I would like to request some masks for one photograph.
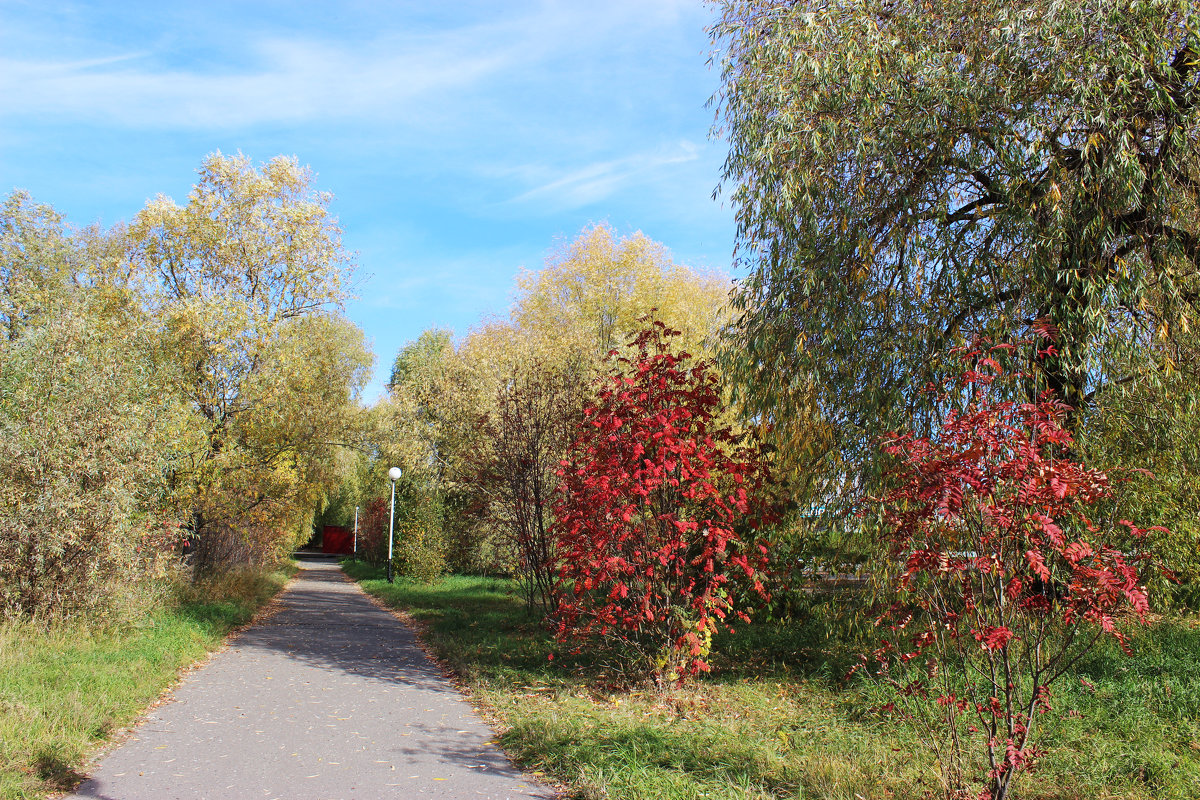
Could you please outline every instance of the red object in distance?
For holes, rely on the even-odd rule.
[[[349,555],[353,554],[353,530],[339,526],[325,525],[322,530],[322,552],[328,554],[336,554]]]

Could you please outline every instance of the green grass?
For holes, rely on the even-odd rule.
[[[0,799],[37,798],[49,792],[69,790],[82,776],[80,772],[94,748],[131,723],[176,679],[179,671],[219,645],[231,630],[249,621],[257,610],[281,588],[295,568],[267,574],[249,573],[229,575],[194,586],[180,586],[168,606],[121,625],[62,624],[51,628],[15,623],[0,627]]]
[[[400,580],[388,586],[375,571],[353,561],[343,567],[371,593],[411,616],[423,629],[423,640],[460,678],[501,729],[500,742],[520,764],[568,787],[572,797],[635,800],[690,798],[905,798],[937,797],[936,767],[913,729],[872,712],[874,688],[842,679],[854,656],[841,628],[833,628],[818,614],[797,623],[751,626],[723,639],[713,673],[681,689],[663,693],[623,688],[594,654],[572,655],[556,644],[536,619],[529,616],[508,581],[451,576],[429,585]],[[1123,799],[1128,800],[1189,800],[1200,796],[1200,626],[1185,620],[1166,620],[1138,633],[1132,659],[1105,645],[1055,688],[1058,722],[1047,722],[1041,742],[1049,750],[1035,776],[1022,776],[1016,795],[1027,800]]]

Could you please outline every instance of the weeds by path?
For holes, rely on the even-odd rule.
[[[249,622],[257,610],[280,590],[295,569],[266,574],[240,573],[177,588],[168,606],[123,624],[63,624],[47,628],[19,622],[0,627],[0,800],[43,797],[48,792],[69,790],[84,776],[80,773],[93,749],[133,722],[176,678],[180,670],[220,645],[229,632]]]
[[[665,693],[621,687],[610,678],[602,661],[587,654],[573,656],[555,644],[506,580],[449,576],[430,585],[402,580],[390,586],[372,569],[352,561],[343,568],[386,604],[400,608],[420,624],[426,645],[464,684],[501,730],[499,741],[521,765],[569,786],[575,797],[632,800],[679,800],[694,798],[915,799],[937,797],[936,770],[914,731],[871,711],[882,701],[868,685],[841,682],[848,651],[835,649],[831,632],[817,616],[784,625],[750,627],[720,642],[724,655],[713,674],[680,690]],[[1045,741],[1050,751],[1038,773],[1017,787],[1023,800],[1188,800],[1200,796],[1200,626],[1168,619],[1139,634],[1133,659],[1108,648],[1095,653],[1061,691],[1056,701],[1067,714],[1048,728]]]

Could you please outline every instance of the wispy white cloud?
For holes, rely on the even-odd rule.
[[[418,120],[422,114],[437,116],[454,103],[452,94],[477,88],[491,79],[538,74],[538,66],[559,57],[589,50],[610,50],[635,28],[643,31],[672,24],[689,7],[685,0],[644,4],[620,0],[592,7],[588,4],[543,1],[485,21],[419,33],[384,29],[366,41],[327,39],[312,31],[305,38],[247,37],[237,60],[241,66],[178,63],[167,45],[112,55],[112,47],[100,40],[93,44],[98,56],[50,52],[0,56],[0,90],[7,116],[49,116],[130,127],[218,129],[335,118]]]
[[[521,169],[529,179],[544,181],[509,200],[512,204],[537,202],[556,210],[577,208],[603,200],[622,190],[651,180],[668,167],[697,160],[700,149],[690,141],[682,141],[673,146],[636,154],[621,158],[592,163],[552,177],[554,171],[544,166],[528,166]]]
[[[265,123],[305,121],[322,117],[405,117],[422,98],[467,85],[506,67],[514,55],[504,47],[482,49],[447,39],[393,48],[381,42],[365,51],[311,41],[269,40],[257,44],[258,68],[232,74],[173,69],[158,71],[148,54],[130,54],[120,57],[78,61],[31,60],[0,57],[0,95],[5,97],[6,114],[54,115],[140,127],[233,128]]]

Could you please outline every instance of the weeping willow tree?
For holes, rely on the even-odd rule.
[[[1074,427],[1133,388],[1160,380],[1178,366],[1173,346],[1190,332],[1200,294],[1200,12],[1192,0],[1053,2],[1049,0],[836,0],[829,2],[724,0],[712,31],[722,72],[717,129],[730,142],[722,183],[737,212],[739,265],[748,272],[735,297],[736,318],[724,359],[751,413],[775,422],[783,443],[808,445],[809,487],[822,504],[869,484],[878,434],[899,427],[928,427],[936,412],[922,388],[940,379],[952,365],[951,347],[978,336],[1023,337],[1036,326],[1055,335],[1055,355],[1031,359],[1029,391],[1052,390],[1075,408]]]

